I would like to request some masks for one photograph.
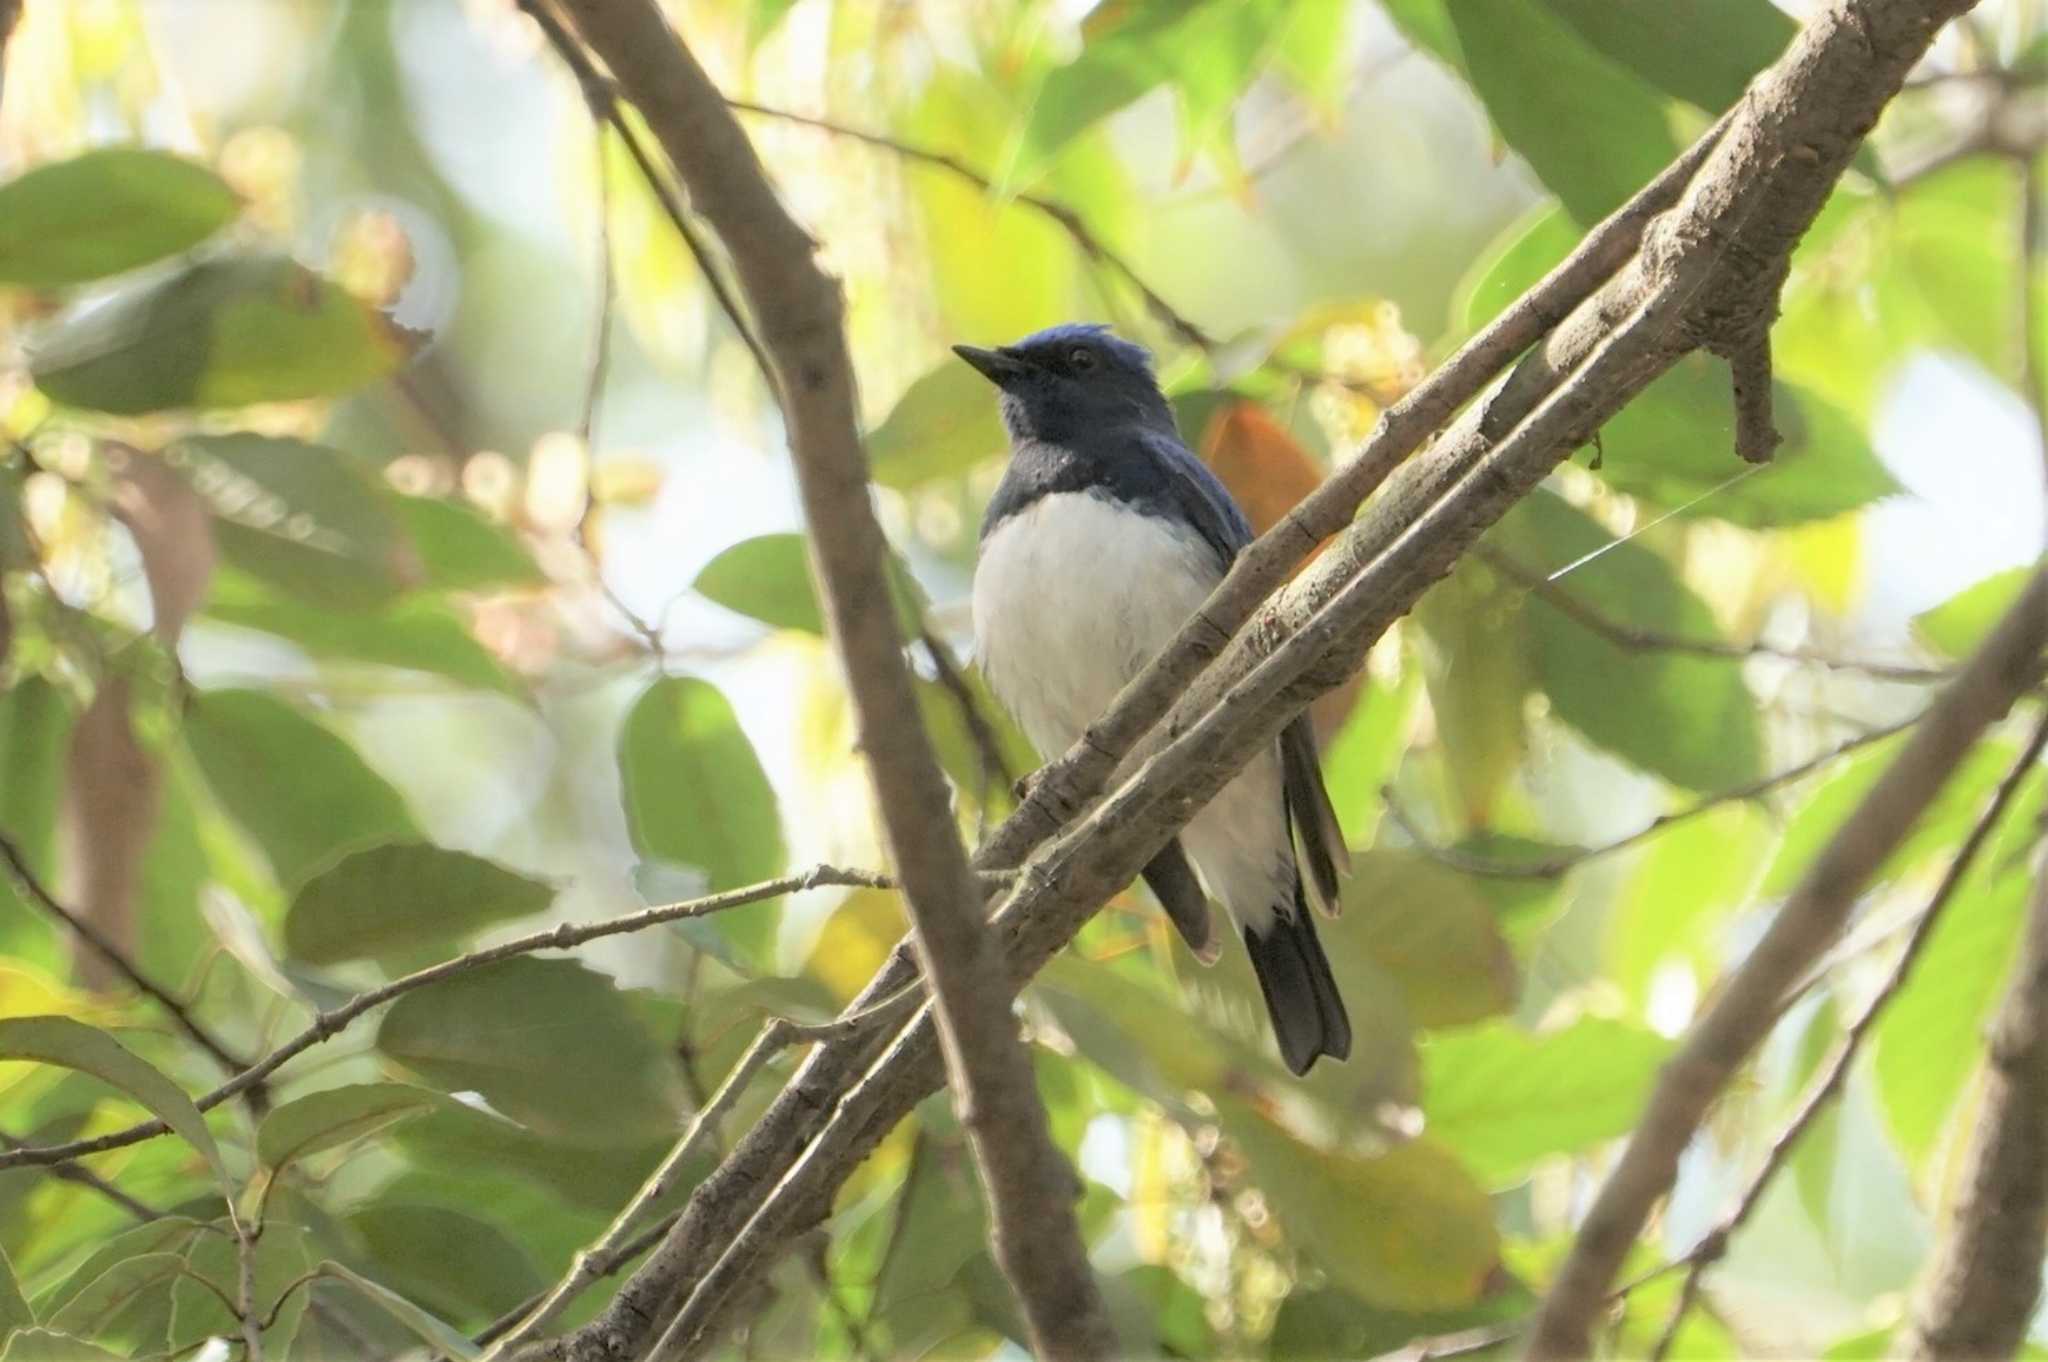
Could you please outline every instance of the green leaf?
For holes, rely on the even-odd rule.
[[[675,1129],[651,1133],[639,1143],[607,1148],[578,1147],[573,1158],[564,1157],[562,1144],[503,1117],[458,1103],[448,1103],[400,1125],[392,1140],[408,1161],[442,1183],[476,1169],[500,1170],[584,1213],[608,1216],[629,1198],[675,1141]],[[689,1181],[709,1170],[709,1162],[684,1172]],[[758,1011],[747,1019],[758,1021]]]
[[[785,532],[762,535],[735,544],[718,553],[699,573],[692,588],[715,603],[775,628],[825,635],[824,614],[812,580],[803,534]],[[901,627],[908,636],[918,631],[921,612],[921,596],[908,571],[892,552],[887,566]]]
[[[667,1057],[612,980],[570,960],[518,957],[462,973],[434,988],[403,995],[381,1021],[376,1042],[380,1051],[449,1093],[475,1089],[501,1112],[543,1134],[585,1145],[617,1144],[673,1129],[676,1107]]]
[[[1527,1313],[1535,1303],[1526,1290],[1491,1291],[1480,1302],[1463,1308],[1424,1312],[1388,1310],[1375,1307],[1334,1286],[1304,1287],[1297,1285],[1282,1302],[1267,1344],[1267,1356],[1278,1362],[1326,1362],[1333,1358],[1369,1358],[1392,1353],[1417,1340],[1451,1334],[1499,1322]]]
[[[308,604],[329,609],[368,609],[391,602],[412,574],[401,527],[386,496],[351,457],[337,450],[292,439],[238,433],[190,438],[171,448],[172,465],[182,469],[214,513],[214,534],[222,556],[235,567]]]
[[[234,191],[208,168],[183,158],[137,148],[103,148],[63,161],[40,166],[0,186],[0,283],[43,287],[79,283],[112,275],[190,248],[233,220],[240,203]]]
[[[1066,145],[1098,121],[1165,83],[1182,95],[1191,141],[1200,145],[1260,69],[1287,23],[1287,6],[1280,0],[1135,0],[1098,15],[1087,27],[1087,42],[1078,58],[1046,73],[1002,180],[1014,187],[1036,177]]]
[[[785,868],[776,795],[724,696],[711,683],[693,678],[666,678],[650,686],[633,706],[622,727],[618,750],[624,807],[633,844],[642,856],[693,867],[703,873],[706,891],[718,891],[772,878]],[[759,907],[720,914],[714,923],[751,954],[764,958],[772,945],[775,920],[772,908]]]
[[[1501,134],[1582,226],[1597,222],[1655,176],[1680,150],[1667,125],[1665,99],[1627,70],[1600,55],[1552,15],[1533,4],[1498,4],[1491,0],[1443,0],[1455,28],[1467,75]]]
[[[0,824],[18,844],[31,868],[48,883],[56,874],[56,824],[64,766],[74,715],[58,687],[38,676],[29,676],[0,693],[0,770],[7,774],[0,782]],[[11,877],[0,875],[0,954],[62,970],[60,950],[42,910],[23,901]]]
[[[1752,899],[1775,837],[1761,809],[1745,802],[1722,806],[1660,832],[1637,859],[1617,897],[1607,928],[1606,972],[1638,1008],[1647,1003],[1652,981],[1660,965],[1675,958],[1692,961],[1698,979],[1712,976],[1719,964],[1713,927]]]
[[[1375,1306],[1407,1310],[1447,1309],[1473,1303],[1498,1262],[1499,1245],[1490,1201],[1452,1154],[1426,1136],[1372,1157],[1321,1150],[1301,1142],[1244,1101],[1218,1094],[1216,1104],[1223,1129],[1245,1154],[1252,1182],[1264,1192],[1286,1233],[1334,1281]]]
[[[1429,1035],[1423,1046],[1423,1107],[1428,1133],[1458,1153],[1487,1187],[1502,1188],[1522,1179],[1544,1156],[1582,1151],[1630,1132],[1647,1101],[1660,1066],[1673,1050],[1672,1042],[1644,1028],[1622,1022],[1588,1018],[1551,1033],[1532,1034],[1505,1020]]]
[[[194,1235],[213,1232],[209,1226],[191,1218],[173,1215],[160,1218],[109,1237],[61,1280],[42,1289],[35,1302],[37,1318],[50,1321],[67,1314],[73,1302],[121,1264],[144,1255],[169,1255],[181,1258]],[[167,1328],[169,1302],[162,1302],[165,1316],[159,1323]]]
[[[146,1351],[164,1347],[172,1304],[172,1291],[185,1263],[180,1253],[153,1251],[124,1259],[99,1272],[47,1319],[48,1329],[61,1334]]]
[[[4,1250],[0,1248],[0,1341],[16,1330],[32,1327],[37,1321],[21,1291],[11,1263]]]
[[[466,1336],[398,1294],[332,1260],[321,1262],[318,1269],[321,1275],[349,1286],[420,1340],[444,1355],[465,1361],[479,1356],[480,1350]]]
[[[1941,604],[1914,617],[1913,623],[1916,633],[1948,657],[1960,659],[1973,652],[2009,610],[2037,569],[2017,566],[1981,580]]]
[[[380,1132],[400,1122],[441,1106],[444,1098],[429,1090],[398,1083],[368,1083],[329,1089],[292,1100],[271,1110],[264,1118],[257,1133],[257,1157],[261,1165],[275,1174],[298,1160]]]
[[[1421,660],[1444,757],[1467,824],[1483,828],[1492,821],[1496,797],[1522,763],[1528,747],[1527,698],[1536,683],[1521,593],[1486,565],[1468,557],[1457,563],[1451,574],[1423,596],[1414,614],[1428,641]]]
[[[154,1067],[133,1054],[106,1033],[66,1016],[0,1018],[0,1058],[33,1061],[87,1073],[128,1094],[198,1150],[211,1168],[224,1191],[230,1187],[226,1170],[209,1129],[187,1095]]]
[[[122,1362],[122,1356],[78,1339],[45,1329],[31,1329],[16,1333],[8,1342],[4,1353],[0,1353],[0,1362]]]
[[[796,0],[753,0],[747,12],[747,48],[750,54],[770,36],[794,4]]]
[[[1788,894],[1798,885],[1842,825],[1884,773],[1906,740],[1902,735],[1869,745],[1832,764],[1824,778],[1786,824],[1780,844],[1759,890],[1771,898]],[[1878,881],[1891,880],[1955,848],[2016,756],[2010,744],[1994,740],[1975,745],[1878,872]]]
[[[380,1271],[435,1311],[455,1319],[490,1319],[549,1285],[524,1249],[500,1226],[461,1211],[434,1205],[380,1201],[359,1209],[348,1217],[349,1227],[361,1237]]]
[[[262,692],[232,689],[194,693],[185,715],[184,736],[217,800],[265,851],[280,885],[293,888],[344,850],[368,844],[417,837],[417,830],[401,796],[336,734],[283,701]]]
[[[1531,597],[1527,608],[1540,678],[1556,715],[1597,745],[1650,772],[1689,788],[1712,791],[1740,784],[1760,775],[1763,744],[1756,708],[1737,661],[1662,650],[1623,647],[1544,601]],[[1659,555],[1635,541],[1617,544],[1604,528],[1554,495],[1542,490],[1516,505],[1496,542],[1530,569],[1543,574],[1602,548],[1608,550],[1555,583],[1586,609],[1623,628],[1704,641],[1718,637],[1714,616]]]
[[[1912,1166],[1922,1168],[1938,1145],[1964,1086],[1983,1058],[1986,1029],[2007,983],[2026,915],[2030,884],[2025,858],[2042,803],[2042,783],[2037,774],[2014,804],[1935,926],[1908,980],[1876,1024],[1874,1070],[1879,1104],[1893,1138]]]
[[[1405,39],[1416,47],[1431,54],[1455,70],[1464,71],[1464,61],[1455,26],[1446,7],[1448,0],[1381,0],[1382,7]]]
[[[1557,204],[1546,201],[1535,206],[1507,226],[1460,281],[1454,306],[1466,332],[1477,332],[1523,295],[1572,252],[1584,233]]]
[[[444,498],[405,495],[394,497],[392,504],[422,567],[425,585],[441,590],[462,591],[541,584],[544,578],[528,551],[512,531],[493,522],[480,512],[460,502]]]
[[[555,899],[556,888],[470,854],[416,842],[387,844],[352,852],[306,881],[295,894],[285,919],[284,939],[291,956],[311,964],[331,964],[346,960],[398,956],[465,938],[487,926],[541,912]]]
[[[1370,959],[1397,981],[1413,1019],[1425,1026],[1451,1026],[1473,1021],[1511,1008],[1518,988],[1515,963],[1488,901],[1465,878],[1415,853],[1377,849],[1354,857],[1351,877],[1344,887],[1344,915],[1318,926],[1332,959]]]
[[[1611,0],[1541,0],[1542,4],[1596,50],[1667,93],[1716,114],[1736,101],[1754,76],[1777,59],[1798,29],[1793,20],[1766,0],[1659,0],[1655,4],[1615,3]]]
[[[879,484],[907,491],[939,479],[961,476],[983,461],[1004,451],[1007,441],[1000,418],[996,389],[966,363],[951,357],[912,383],[866,441],[873,479]]]
[[[1207,1318],[1205,1298],[1169,1267],[1162,1264],[1141,1264],[1102,1279],[1102,1291],[1117,1337],[1126,1355],[1183,1358],[1205,1358],[1217,1355],[1215,1333]]]
[[[53,401],[124,416],[192,407],[225,407],[343,395],[393,372],[405,357],[409,343],[387,320],[333,284],[286,258],[237,256],[198,263],[168,279],[131,288],[116,298],[70,314],[48,328],[34,347],[30,368],[37,384]]]

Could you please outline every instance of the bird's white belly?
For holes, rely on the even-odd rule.
[[[1060,756],[1107,707],[1120,689],[1176,634],[1222,576],[1215,554],[1192,530],[1130,510],[1087,492],[1047,495],[1005,521],[983,542],[974,581],[973,612],[978,656],[991,688],[1045,759]],[[1244,925],[1262,929],[1276,905],[1291,900],[1295,871],[1275,750],[1260,754],[1183,832],[1183,844],[1207,888]]]

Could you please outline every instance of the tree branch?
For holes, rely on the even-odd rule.
[[[1441,371],[1387,412],[1362,454],[1245,553],[1199,616],[1068,755],[1042,772],[1021,808],[992,834],[979,859],[984,866],[1015,865],[1083,808],[1170,706],[1163,747],[1136,763],[1109,800],[1034,857],[997,918],[1016,974],[1027,977],[1150,858],[1160,843],[1315,695],[1344,679],[1364,650],[1482,531],[1640,389],[1698,343],[1701,319],[1731,305],[1754,309],[1759,280],[1772,279],[1940,20],[1964,7],[1964,0],[1835,0],[1717,128]],[[701,1184],[674,1233],[600,1317],[550,1350],[574,1358],[632,1358],[678,1291],[689,1295],[670,1328],[708,1340],[740,1287],[827,1211],[835,1185],[941,1077],[930,1020],[920,1014],[877,1059],[872,1042],[821,1045],[725,1162]],[[1432,457],[1402,471],[1356,525],[1350,516],[1397,464],[1521,351],[1554,326],[1548,341],[1438,439]],[[886,996],[914,972],[900,947],[862,997]],[[1339,530],[1339,539],[1270,603],[1258,608],[1308,551]],[[661,89],[626,88],[656,126]],[[1222,662],[1194,679],[1248,620]],[[1646,235],[1645,224],[1676,202],[1678,208]]]
[[[1839,933],[1869,877],[1904,837],[1979,736],[2042,674],[2042,649],[2048,645],[2048,568],[2038,573],[1987,642],[1941,694],[1906,746],[1823,851],[1740,968],[1723,983],[1712,1007],[1694,1023],[1682,1047],[1662,1072],[1648,1109],[1579,1230],[1574,1248],[1546,1298],[1526,1355],[1532,1358],[1573,1358],[1586,1355],[1592,1323],[1607,1287],[1657,1200],[1670,1188],[1682,1153],[1715,1099],[1768,1031],[1784,996]]]
[[[2048,719],[2043,719],[1956,852],[1913,927],[1889,973],[1848,1028],[1821,1074],[1814,1080],[1801,1104],[1773,1141],[1767,1155],[1732,1208],[1686,1256],[1687,1274],[1679,1299],[1651,1356],[1659,1362],[1667,1356],[1685,1315],[1698,1294],[1704,1274],[1723,1257],[1733,1236],[1747,1221],[1807,1130],[1838,1094],[1863,1045],[1886,1007],[1908,980],[1949,902],[1974,865],[2048,744]]]
[[[45,886],[29,864],[24,852],[8,833],[0,829],[0,860],[22,895],[65,926],[77,938],[99,955],[112,969],[164,1009],[180,1030],[231,1074],[249,1069],[249,1061],[237,1055],[204,1026],[184,1003],[140,968],[125,952],[93,924],[68,910]]]
[[[2036,880],[2023,945],[2007,995],[1992,1026],[1987,1055],[1988,1075],[1965,1162],[1959,1210],[1937,1252],[1909,1326],[1893,1355],[1912,1359],[2012,1357],[2022,1341],[2040,1291],[2045,1241],[2048,1237],[2048,866],[2042,867]]]
[[[338,1007],[318,1014],[310,1026],[218,1087],[194,1100],[200,1111],[209,1110],[264,1079],[298,1055],[337,1034],[362,1015],[402,995],[485,965],[541,950],[570,948],[599,938],[639,931],[656,925],[703,916],[787,894],[825,886],[893,888],[896,881],[885,875],[819,864],[806,871],[696,899],[652,908],[615,918],[584,924],[565,924],[437,963],[356,995]],[[0,1172],[13,1167],[53,1165],[81,1156],[132,1145],[170,1132],[161,1120],[152,1120],[102,1136],[55,1146],[25,1146],[0,1153]]]
[[[1017,1293],[1040,1357],[1083,1360],[1108,1356],[1114,1340],[1073,1213],[1080,1185],[1054,1144],[1012,1008],[1013,989],[986,926],[981,892],[952,817],[951,796],[921,718],[886,580],[887,546],[872,508],[840,291],[813,259],[815,244],[782,207],[742,129],[714,86],[650,0],[566,0],[578,31],[629,90],[670,163],[726,249],[759,331],[769,379],[781,402],[830,635],[843,662],[858,734],[931,989],[946,1062],[988,1199],[994,1255]],[[653,1353],[663,1359],[682,1348],[687,1336],[663,1335]]]

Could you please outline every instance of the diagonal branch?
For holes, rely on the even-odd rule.
[[[1740,968],[1724,982],[1712,1007],[1695,1022],[1680,1050],[1665,1067],[1643,1119],[1582,1224],[1573,1250],[1544,1303],[1528,1348],[1529,1358],[1572,1358],[1586,1355],[1592,1324],[1608,1285],[1656,1203],[1675,1180],[1678,1159],[1718,1095],[1768,1032],[1780,1001],[1840,932],[1866,882],[1899,843],[1982,733],[2042,674],[2042,651],[2048,644],[2048,568],[2039,572],[1982,648],[1935,702],[1907,745],[1822,852]]]
[[[840,290],[814,261],[815,244],[781,206],[748,140],[717,90],[650,0],[566,0],[576,26],[607,66],[626,83],[670,163],[723,244],[758,325],[770,383],[781,402],[830,635],[844,665],[859,737],[931,990],[946,1061],[989,1202],[995,1256],[1019,1297],[1038,1355],[1056,1359],[1106,1358],[1114,1346],[1108,1318],[1089,1268],[1074,1209],[1080,1186],[1054,1143],[1012,1009],[1013,990],[985,921],[982,894],[953,820],[950,792],[921,719],[886,576],[887,547],[872,507]],[[653,1353],[664,1360],[688,1338],[664,1334]]]
[[[1999,825],[2048,744],[2048,720],[2042,720],[1954,855],[1913,926],[1886,978],[1857,1015],[1793,1115],[1775,1137],[1764,1160],[1745,1187],[1735,1206],[1685,1255],[1686,1274],[1678,1300],[1654,1350],[1653,1362],[1666,1358],[1687,1311],[1699,1294],[1704,1274],[1725,1255],[1731,1238],[1748,1220],[1808,1129],[1839,1093],[1857,1057],[1887,1006],[1909,979],[1937,924]]]
[[[2034,889],[2023,944],[2007,994],[1992,1025],[1987,1054],[1988,1076],[1965,1161],[1960,1207],[1937,1252],[1911,1321],[1893,1355],[1913,1359],[2011,1357],[2022,1342],[2041,1289],[2044,1243],[2048,1238],[2048,867],[2041,869]]]

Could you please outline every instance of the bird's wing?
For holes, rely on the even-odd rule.
[[[1217,553],[1225,568],[1253,538],[1251,527],[1229,492],[1206,465],[1174,435],[1146,428],[1137,433],[1147,453],[1157,461],[1163,474],[1162,495],[1172,510],[1193,527]]]
[[[1341,911],[1339,876],[1349,873],[1349,852],[1323,779],[1309,716],[1305,711],[1288,723],[1281,736],[1283,783],[1287,805],[1298,837],[1314,900],[1326,915],[1334,917]]]

